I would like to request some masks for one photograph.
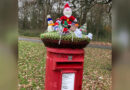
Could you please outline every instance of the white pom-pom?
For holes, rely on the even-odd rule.
[[[93,36],[93,34],[92,33],[88,33],[87,37],[92,40]]]
[[[81,38],[82,38],[82,31],[81,33],[80,29],[76,29],[74,32],[76,37]]]
[[[77,22],[77,19],[75,18],[74,22]]]
[[[49,15],[47,15],[47,18],[51,18],[51,16]]]

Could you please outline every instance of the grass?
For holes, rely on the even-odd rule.
[[[40,37],[41,32],[43,32],[43,30],[19,30],[19,35],[22,36],[35,37]]]
[[[19,71],[18,74],[19,90],[44,90],[45,68],[46,52],[46,50],[43,44],[41,43],[36,43],[24,41],[19,41],[19,53],[18,70]],[[85,48],[85,53],[84,70],[83,81],[83,85],[82,90],[110,90],[112,86],[112,80],[111,82],[112,77],[111,75],[112,71],[111,60],[111,50],[102,49],[92,48]]]

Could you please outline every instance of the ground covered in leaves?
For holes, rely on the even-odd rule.
[[[24,41],[19,41],[19,53],[18,70],[18,86],[19,90],[44,90],[45,68],[45,62],[46,50],[43,44],[41,43],[36,43]],[[104,49],[90,48],[85,48],[85,59],[84,68],[83,83],[82,90],[110,90],[112,86],[112,79],[111,72],[112,74],[111,57],[111,50]]]

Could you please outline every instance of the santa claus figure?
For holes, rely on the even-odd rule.
[[[68,28],[70,28],[72,23],[73,22],[77,22],[77,19],[73,16],[72,15],[72,11],[68,3],[64,6],[63,14],[65,15],[60,18],[62,22],[63,25],[66,20],[68,24]]]

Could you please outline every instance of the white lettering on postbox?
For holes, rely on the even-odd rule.
[[[75,73],[66,73],[62,74],[62,81],[61,90],[74,90],[74,83],[75,77]]]

